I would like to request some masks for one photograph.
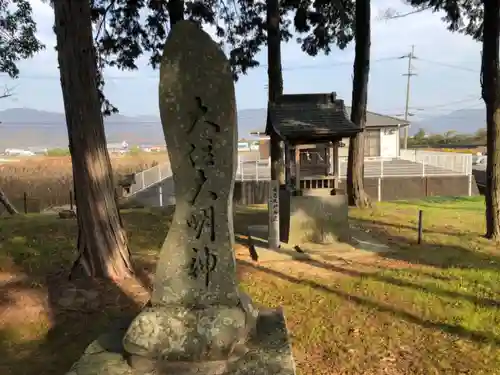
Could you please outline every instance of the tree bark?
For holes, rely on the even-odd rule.
[[[280,14],[279,0],[267,0],[267,30],[268,60],[268,99],[269,103],[274,103],[283,93],[283,80],[281,58]],[[277,180],[282,188],[285,184],[285,179],[283,153],[283,147],[282,142],[278,134],[271,127],[270,142],[271,170],[271,180]],[[269,127],[271,125],[269,115],[267,119]]]
[[[350,138],[348,157],[347,180],[347,185],[348,205],[363,208],[370,206],[370,200],[364,189],[364,144],[365,139],[364,134],[366,119],[366,113],[369,73],[370,53],[370,27],[370,0],[358,0],[356,3],[355,15],[356,19],[355,36],[355,53],[351,117],[351,121],[355,124],[361,127],[362,131],[356,135]]]
[[[486,107],[487,135],[487,156],[486,191],[485,197],[486,205],[486,232],[485,237],[491,239],[500,240],[500,123],[500,66],[499,62],[500,20],[499,14],[500,10],[500,4],[498,0],[484,0],[483,46],[482,61],[482,94]]]
[[[18,210],[15,207],[10,201],[2,189],[0,187],[0,203],[4,206],[8,213],[12,215],[19,214]]]
[[[170,25],[171,29],[177,22],[184,20],[184,0],[169,0],[167,4],[168,13],[169,13]]]
[[[132,275],[132,269],[126,234],[122,226],[120,214],[117,207],[111,163],[107,148],[101,106],[98,94],[97,79],[96,53],[93,44],[89,1],[54,0],[54,5],[58,58],[73,169],[78,228],[78,249],[79,255],[71,271],[81,270],[86,276],[118,280]]]

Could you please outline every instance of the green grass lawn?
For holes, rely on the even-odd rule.
[[[351,219],[374,237],[390,244],[394,250],[381,257],[344,265],[323,263],[303,264],[298,261],[289,272],[251,262],[247,257],[240,259],[239,273],[243,288],[259,303],[270,306],[284,306],[299,375],[332,374],[500,374],[500,249],[481,237],[484,230],[484,204],[481,198],[435,199],[423,201],[381,203],[367,211],[351,210]],[[86,300],[60,305],[53,302],[65,286],[61,274],[71,264],[76,230],[74,221],[45,216],[29,216],[16,218],[0,219],[0,274],[25,275],[25,280],[0,283],[0,374],[64,374],[85,347],[101,330],[118,317],[138,312],[146,297],[136,295],[131,285],[120,287],[95,283],[90,287],[100,295],[93,305]],[[142,278],[152,271],[157,252],[163,241],[169,224],[170,212],[133,210],[123,213],[136,266],[144,272],[137,274]],[[244,223],[265,221],[265,213],[258,209],[238,211],[234,221],[238,230]],[[424,210],[424,243],[416,245],[418,209]],[[315,268],[324,270],[320,277],[313,272]]]

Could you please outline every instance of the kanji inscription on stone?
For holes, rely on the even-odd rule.
[[[189,268],[189,275],[195,279],[204,278],[205,287],[209,287],[211,274],[215,269],[217,265],[217,258],[216,254],[212,252],[207,246],[203,246],[201,249],[195,248],[192,249],[194,252]]]
[[[209,239],[211,242],[215,241],[215,222],[214,207],[210,205],[210,207],[202,209],[196,212],[193,212],[190,218],[187,222],[188,226],[195,231],[195,237],[198,241],[200,239],[204,231],[205,230],[209,232]]]
[[[196,136],[205,135],[210,130],[207,128],[211,128],[215,133],[220,133],[221,129],[220,125],[212,121],[206,119],[205,115],[206,116],[210,109],[203,103],[202,97],[196,96],[195,101],[196,108],[194,112],[194,118],[190,126],[187,131],[188,134],[195,134]]]

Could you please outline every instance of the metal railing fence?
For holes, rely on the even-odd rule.
[[[415,150],[401,150],[398,158],[366,158],[364,168],[365,177],[381,178],[386,177],[445,176],[460,175],[472,176],[472,155],[470,154]],[[133,195],[150,187],[173,175],[169,163],[163,163],[135,174],[135,183],[131,185],[129,195]],[[263,159],[259,160],[238,160],[236,176],[236,181],[249,181],[270,180],[270,159]],[[339,157],[339,179],[345,179],[347,172],[347,157]],[[304,175],[304,179],[312,177]],[[307,165],[302,168],[307,171]]]

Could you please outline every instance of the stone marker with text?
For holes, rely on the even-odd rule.
[[[175,184],[176,206],[171,225],[159,256],[150,303],[126,326],[106,334],[94,342],[72,369],[71,375],[129,374],[138,375],[188,375],[192,374],[219,375],[295,375],[295,369],[282,310],[257,309],[249,297],[239,290],[233,246],[234,240],[232,199],[237,162],[237,127],[234,85],[229,62],[217,44],[193,22],[181,21],[174,26],[166,42],[160,73],[159,103],[162,122]],[[114,342],[113,350],[105,343]]]

